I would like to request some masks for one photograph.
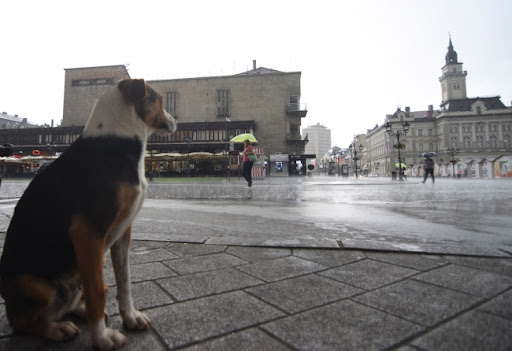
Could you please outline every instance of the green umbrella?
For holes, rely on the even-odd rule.
[[[248,140],[252,143],[258,143],[258,142],[255,137],[251,134],[250,133],[246,133],[244,134],[240,134],[231,139],[230,141],[233,142],[238,143],[236,142],[242,143],[246,140]]]
[[[402,163],[397,163],[396,162],[395,167],[407,168],[406,164]]]

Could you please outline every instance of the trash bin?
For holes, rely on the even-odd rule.
[[[394,171],[392,173],[391,171],[391,176],[392,180],[397,180],[397,173],[398,172]]]

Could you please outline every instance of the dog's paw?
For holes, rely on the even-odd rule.
[[[125,345],[127,341],[127,339],[123,334],[116,330],[108,328],[105,328],[103,333],[99,335],[93,335],[93,345],[97,347],[101,350],[111,350],[119,348]]]
[[[53,322],[51,323],[47,333],[47,337],[52,340],[57,341],[66,341],[71,339],[81,332],[79,329],[73,322],[67,321],[61,322]]]
[[[137,310],[136,310],[132,313],[131,313],[123,315],[123,324],[129,329],[136,329],[140,330],[147,329],[151,327],[151,324],[149,319],[144,313]]]

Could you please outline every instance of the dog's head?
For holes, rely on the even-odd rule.
[[[132,103],[135,107],[138,117],[142,119],[146,125],[151,131],[162,134],[172,132],[176,130],[176,123],[173,117],[163,109],[163,97],[146,83],[143,79],[126,79],[118,82],[118,88],[121,93],[127,102]]]

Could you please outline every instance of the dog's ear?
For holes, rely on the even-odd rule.
[[[136,102],[142,100],[144,97],[146,92],[145,81],[142,79],[126,79],[121,81],[118,85],[119,90],[120,90],[124,97],[130,101]]]

